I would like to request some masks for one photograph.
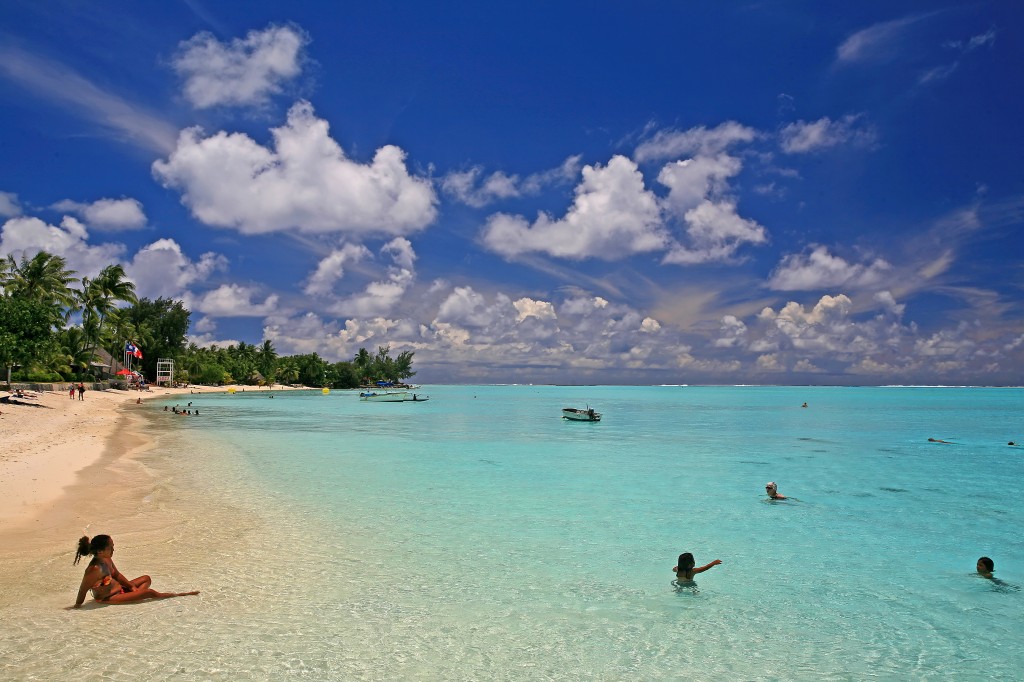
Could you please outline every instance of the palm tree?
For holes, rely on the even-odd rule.
[[[69,376],[75,366],[81,370],[87,370],[96,357],[93,348],[88,347],[88,341],[85,331],[80,327],[73,326],[66,329],[59,335],[60,349],[57,370]]]
[[[128,313],[131,308],[112,309],[106,319],[107,324],[93,345],[111,349],[111,362],[121,357],[120,352],[124,347],[125,340],[130,340],[141,348],[152,348],[156,342],[153,330],[145,320],[137,324]]]
[[[13,283],[13,275],[17,267],[17,262],[13,255],[9,254],[6,258],[0,258],[0,295],[7,295],[9,286]]]
[[[353,363],[356,367],[357,373],[361,382],[368,381],[370,377],[368,375],[373,358],[365,348],[360,348],[358,352],[354,358]]]
[[[117,303],[137,303],[134,283],[127,279],[123,268],[119,263],[105,267],[92,281],[83,278],[83,289],[79,296],[83,309],[83,327],[93,335],[89,338],[94,347],[101,345],[103,338],[103,326],[108,316],[118,308]],[[111,357],[115,356],[117,349],[110,346]],[[119,343],[120,339],[115,339],[115,346]]]
[[[66,319],[77,304],[76,292],[69,287],[71,283],[78,281],[73,275],[74,271],[68,270],[66,260],[62,257],[40,251],[30,260],[23,257],[20,263],[15,263],[13,256],[9,256],[3,277],[9,294],[59,307],[62,311],[62,316]]]
[[[265,380],[272,386],[275,378],[277,363],[277,352],[271,340],[265,339],[257,354],[257,365]]]
[[[280,382],[287,385],[295,383],[298,379],[299,375],[299,370],[295,361],[293,358],[285,358],[282,362],[277,371],[278,378]]]

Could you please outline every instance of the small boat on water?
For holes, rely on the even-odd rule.
[[[368,392],[360,392],[360,401],[377,402],[402,402],[413,399],[406,391],[396,392],[383,392],[372,391]]]
[[[593,409],[588,407],[587,409],[569,408],[562,408],[562,418],[571,421],[598,422],[601,420],[601,414],[597,412]]]

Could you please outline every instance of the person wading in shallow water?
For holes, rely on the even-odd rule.
[[[164,593],[151,589],[151,576],[145,575],[129,580],[119,572],[112,560],[114,545],[112,538],[108,535],[98,535],[91,539],[84,535],[79,541],[74,563],[76,566],[82,556],[94,555],[86,569],[74,606],[67,608],[80,608],[91,589],[97,602],[116,604],[132,602],[148,599],[160,599],[192,595],[199,595],[198,591],[174,593]]]
[[[717,559],[701,567],[695,567],[695,560],[692,553],[687,552],[679,555],[676,566],[672,569],[676,574],[678,581],[692,581],[695,574],[704,572],[717,565],[722,564],[721,560]]]

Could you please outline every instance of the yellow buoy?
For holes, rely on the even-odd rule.
[[[325,388],[322,389],[322,393],[325,395],[329,394],[330,390],[330,389],[325,387]]]

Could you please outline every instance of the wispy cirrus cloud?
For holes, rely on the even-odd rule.
[[[935,12],[914,14],[888,21],[880,22],[851,34],[836,49],[837,64],[845,65],[886,61],[898,53],[901,41],[913,26],[935,14]]]
[[[798,121],[785,126],[779,131],[780,145],[783,151],[790,154],[809,153],[845,144],[861,147],[871,147],[875,145],[878,135],[874,127],[863,122],[861,114],[848,114],[837,120],[833,120],[827,116],[815,121]]]
[[[0,218],[6,218],[18,216],[22,214],[22,208],[19,200],[17,194],[9,192],[4,192],[0,191]]]
[[[508,174],[499,170],[485,176],[482,166],[475,166],[467,170],[450,172],[440,180],[440,187],[444,193],[455,200],[477,209],[499,200],[535,194],[550,186],[570,183],[579,175],[581,168],[581,155],[574,155],[569,157],[558,167],[529,175],[523,178],[515,174]]]
[[[139,146],[149,151],[166,153],[174,148],[178,128],[154,113],[98,86],[65,65],[13,46],[0,46],[0,75],[42,98],[46,99],[100,126],[108,135]]]
[[[670,129],[659,131],[648,139],[638,145],[634,153],[634,159],[639,163],[668,159],[677,159],[688,156],[714,156],[739,143],[752,142],[758,135],[754,129],[740,124],[734,121],[727,121],[711,129],[700,126],[683,131]]]

